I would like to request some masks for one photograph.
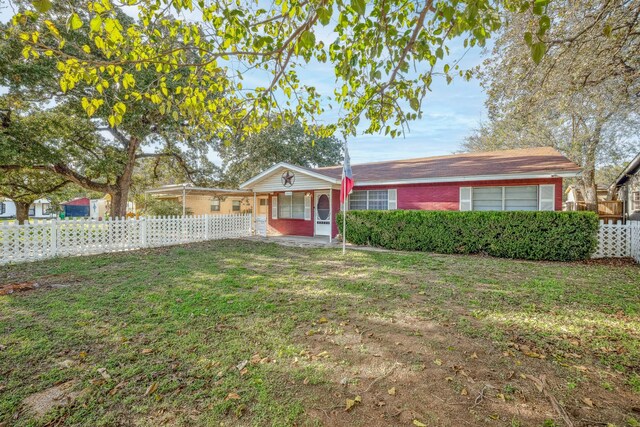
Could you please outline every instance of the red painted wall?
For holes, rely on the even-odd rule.
[[[314,232],[315,204],[314,193],[311,191],[311,216],[312,220],[296,219],[272,219],[272,196],[269,194],[268,205],[268,223],[270,227],[270,231],[279,234],[286,235],[309,236],[313,236]],[[281,193],[275,193],[276,196]]]
[[[555,210],[562,210],[562,196],[563,192],[562,183],[562,178],[547,178],[543,179],[527,179],[511,180],[489,181],[476,181],[418,184],[390,186],[355,186],[353,190],[363,190],[397,188],[398,209],[417,210],[459,210],[459,192],[461,187],[501,186],[516,185],[530,185],[555,184]]]
[[[490,181],[474,181],[382,186],[356,186],[353,190],[364,190],[397,188],[398,209],[415,210],[459,210],[459,195],[460,187],[528,185],[555,184],[555,209],[559,211],[562,207],[562,197],[563,193],[562,178],[547,178],[543,179],[529,179]],[[268,215],[268,220],[271,232],[287,235],[314,236],[315,202],[314,195],[312,191],[311,210],[311,220],[291,219],[272,219],[271,205],[271,196],[269,196]],[[340,209],[340,190],[333,190],[332,199],[332,211],[333,215],[332,236],[336,236],[338,232],[336,216]]]

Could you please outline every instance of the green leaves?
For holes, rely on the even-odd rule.
[[[351,2],[351,6],[355,12],[356,11],[359,15],[364,15],[366,10],[366,0],[352,0]]]
[[[51,9],[52,5],[51,1],[49,0],[32,0],[31,2],[34,7],[37,11],[41,13],[45,13]]]
[[[79,16],[75,13],[73,13],[69,18],[68,22],[68,26],[71,30],[75,30],[80,29],[83,25],[83,23]]]
[[[315,47],[315,43],[316,39],[314,33],[310,31],[305,31],[301,36],[300,40],[302,45],[303,46],[309,49],[313,49]]]
[[[546,52],[546,46],[544,42],[536,42],[538,43],[534,43],[531,47],[531,53],[533,61],[538,65],[541,61]]]
[[[322,25],[326,26],[330,23],[331,15],[332,14],[331,10],[326,8],[327,7],[319,7],[317,11],[319,21],[320,21]]]

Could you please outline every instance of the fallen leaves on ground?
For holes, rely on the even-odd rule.
[[[152,394],[156,391],[158,387],[158,383],[156,382],[151,383],[146,390],[144,395],[147,396]]]
[[[393,387],[388,390],[388,394],[393,396],[396,395],[396,389],[397,388]]]
[[[357,395],[354,399],[346,399],[345,411],[349,411],[357,404],[361,403],[361,396]]]
[[[230,392],[226,397],[224,400],[226,401],[231,400],[237,400],[241,399],[240,395],[234,392]]]

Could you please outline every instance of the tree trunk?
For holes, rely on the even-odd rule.
[[[28,214],[31,203],[22,202],[14,201],[16,209],[16,218],[18,222],[18,224],[23,225],[27,220],[28,222]]]
[[[581,190],[584,200],[586,206],[585,210],[591,211],[598,212],[597,187],[595,180],[595,168],[588,166],[583,169],[581,181]]]
[[[116,190],[110,194],[112,199],[110,210],[111,217],[125,217],[127,213],[127,206],[129,193],[136,160],[136,154],[139,144],[139,140],[135,137],[131,137],[127,149],[127,160],[122,174],[116,179]]]

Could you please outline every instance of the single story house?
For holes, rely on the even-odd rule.
[[[355,186],[348,200],[350,210],[366,209],[377,210],[410,209],[427,210],[562,210],[563,178],[576,176],[581,172],[579,167],[551,147],[471,153],[351,165]],[[339,192],[343,166],[308,168],[280,162],[240,185],[242,191],[252,192],[262,210],[257,213],[268,217],[268,232],[272,234],[333,237],[337,235],[336,213],[341,209]]]
[[[52,218],[56,216],[52,210],[50,200],[45,198],[41,198],[32,203],[29,208],[28,214],[30,218],[43,219]],[[0,219],[16,218],[16,207],[13,201],[9,199],[0,199]]]
[[[638,154],[627,166],[616,179],[614,183],[617,195],[617,199],[623,201],[623,214],[625,219],[634,220],[640,220],[640,154]]]
[[[183,184],[167,185],[158,188],[146,191],[147,194],[160,199],[168,200],[172,200],[183,206],[183,212],[194,215],[215,214],[223,214],[248,213],[252,212],[253,202],[253,193],[227,189],[203,187],[199,187],[187,183]]]

